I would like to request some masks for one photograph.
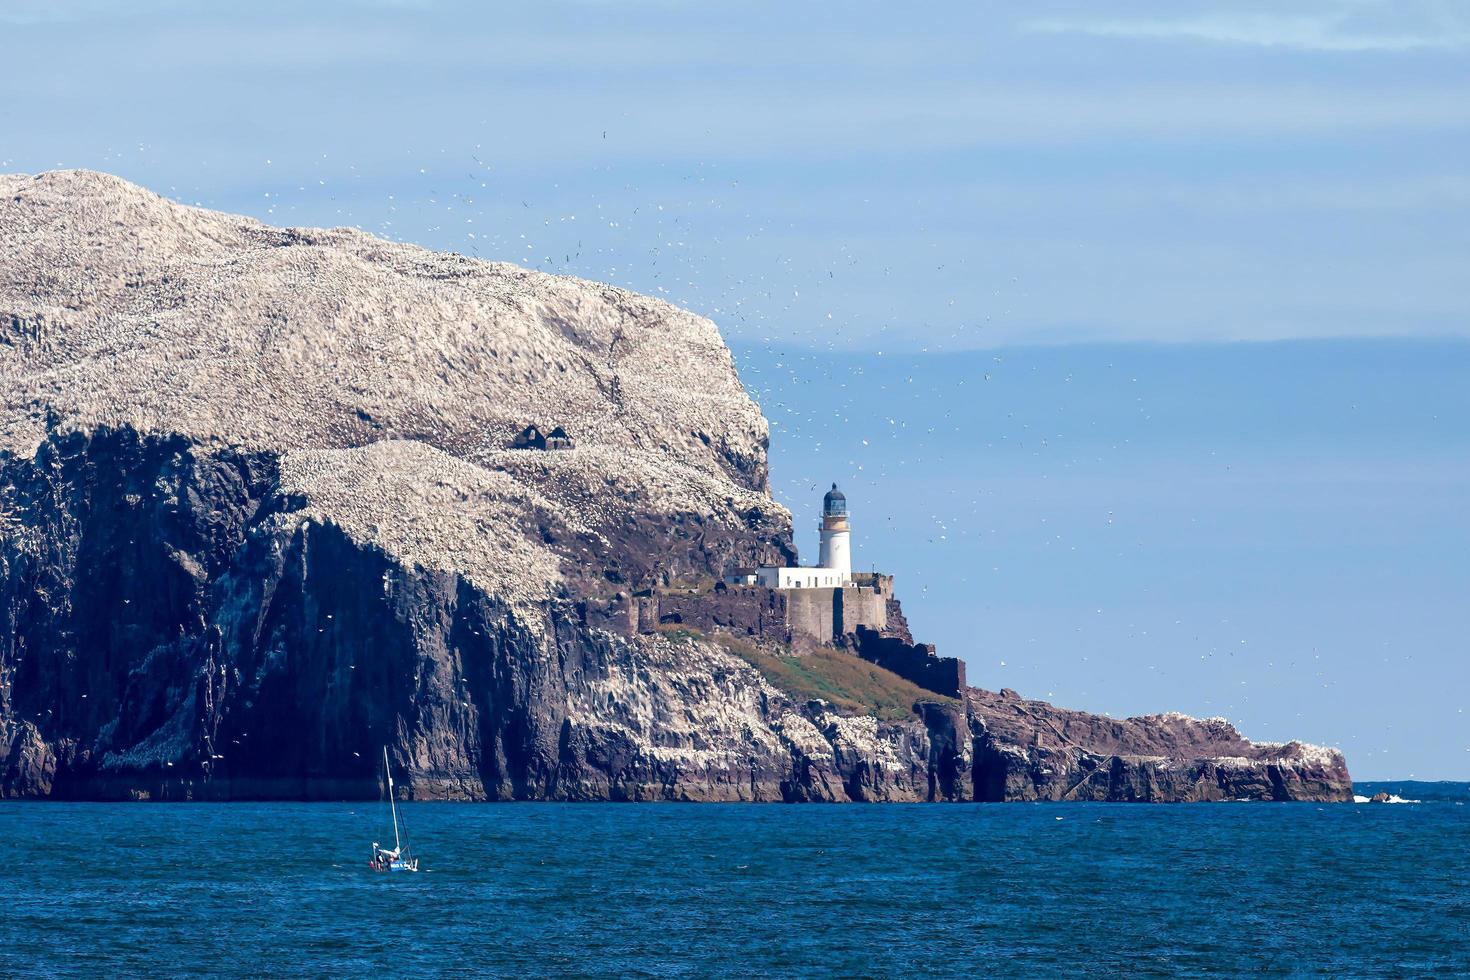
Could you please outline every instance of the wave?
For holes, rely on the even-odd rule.
[[[1445,802],[1470,802],[1470,782],[1459,781],[1393,780],[1357,781],[1354,786],[1355,800],[1361,797],[1369,800],[1376,795],[1386,792],[1391,797],[1397,797],[1404,801]]]

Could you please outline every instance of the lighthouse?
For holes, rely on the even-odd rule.
[[[724,579],[726,585],[763,587],[784,590],[807,589],[844,590],[858,585],[876,592],[873,582],[884,577],[864,574],[857,583],[852,573],[850,537],[846,499],[835,483],[823,499],[819,562],[814,566],[767,566],[733,569]],[[864,622],[881,622],[878,617]]]
[[[823,497],[823,515],[820,530],[820,568],[837,571],[845,581],[851,576],[850,527],[848,522],[846,498],[833,482],[832,489]]]

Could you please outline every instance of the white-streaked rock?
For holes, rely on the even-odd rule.
[[[556,557],[526,529],[536,508],[567,529],[595,534],[617,494],[633,494],[640,509],[736,525],[735,510],[753,507],[784,516],[765,486],[766,421],[739,383],[729,352],[712,322],[661,301],[606,285],[384,241],[355,229],[280,229],[247,218],[180,205],[108,174],[60,170],[38,175],[0,175],[0,449],[29,456],[52,425],[63,431],[124,426],[283,453],[286,486],[309,498],[308,517],[333,523],[406,561],[464,574],[514,602],[544,598],[560,581]],[[507,450],[514,433],[528,423],[566,426],[579,448],[555,453]]]

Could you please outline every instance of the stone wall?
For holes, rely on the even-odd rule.
[[[823,588],[779,590],[756,586],[720,586],[710,592],[656,591],[607,604],[606,609],[589,604],[582,618],[590,625],[630,633],[653,633],[661,626],[683,626],[706,632],[718,629],[775,643],[803,645],[835,643],[865,628],[888,635],[888,617],[893,599],[871,587]]]
[[[839,589],[796,589],[782,592],[787,602],[787,619],[793,638],[819,643],[831,643],[838,634],[834,595]]]
[[[882,632],[887,630],[887,599],[881,594],[871,589],[848,587],[833,591],[833,620],[835,636],[843,636],[855,633],[859,627],[866,627]]]
[[[875,630],[860,625],[853,633],[853,647],[859,656],[924,688],[947,697],[959,698],[966,689],[966,674],[964,662],[956,658],[938,658],[931,644],[910,644],[897,637],[884,635]]]
[[[596,600],[584,600],[576,605],[581,621],[590,628],[602,630],[625,636],[631,636],[639,632],[639,600],[630,600],[623,592],[610,599]]]
[[[853,584],[869,588],[882,595],[889,597],[894,596],[894,577],[888,574],[873,572],[855,572],[850,576]]]
[[[689,594],[674,592],[658,593],[643,600],[651,606],[651,611],[640,619],[640,632],[650,632],[658,625],[683,625],[706,633],[718,629],[771,642],[785,644],[791,642],[791,630],[788,624],[787,593],[758,587],[721,588],[709,593]]]

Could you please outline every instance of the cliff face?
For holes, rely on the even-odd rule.
[[[32,458],[5,461],[10,514],[25,521],[7,534],[0,569],[0,604],[8,643],[0,676],[0,791],[9,796],[182,799],[373,797],[379,790],[375,745],[391,745],[414,797],[472,799],[916,800],[955,794],[966,766],[933,742],[964,726],[955,709],[895,725],[837,715],[820,704],[796,705],[715,644],[659,635],[626,637],[587,626],[586,603],[559,596],[530,606],[492,594],[458,573],[406,563],[310,514],[310,499],[290,492],[276,455],[106,429],[49,438]]]
[[[376,747],[388,744],[408,793],[431,798],[866,800],[1215,797],[1199,788],[1213,778],[1226,796],[1337,798],[1351,783],[1315,757],[1228,740],[1244,763],[1228,761],[1215,736],[1177,751],[1212,753],[1208,778],[1173,775],[1137,732],[1112,738],[1073,715],[1068,742],[1040,742],[994,694],[923,704],[904,722],[842,715],[820,702],[796,702],[717,642],[608,628],[610,611],[637,589],[720,574],[726,567],[791,559],[790,517],[767,492],[765,421],[746,395],[713,324],[666,304],[600,285],[386,243],[354,231],[283,230],[174,204],[103,174],[0,175],[0,796],[72,798],[333,798],[377,795]],[[557,453],[506,449],[515,430],[531,423],[567,426],[578,448]]]

